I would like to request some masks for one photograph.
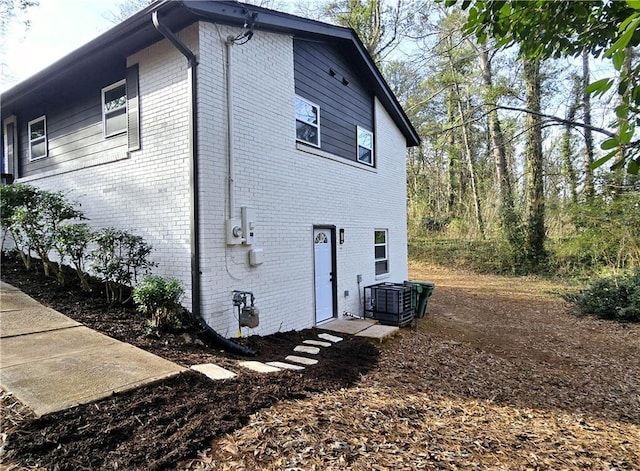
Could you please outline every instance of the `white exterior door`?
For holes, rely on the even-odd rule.
[[[332,236],[332,230],[328,228],[314,228],[314,267],[315,289],[315,313],[316,323],[324,321],[333,317],[334,313],[333,284],[333,259]]]

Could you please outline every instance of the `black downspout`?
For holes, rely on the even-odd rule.
[[[199,200],[198,165],[197,142],[198,135],[197,124],[197,79],[196,68],[198,64],[195,54],[183,43],[168,28],[161,24],[156,10],[152,14],[152,22],[157,31],[173,44],[185,57],[188,62],[188,92],[190,97],[189,104],[189,125],[190,129],[189,144],[190,176],[191,193],[190,202],[191,217],[190,221],[191,269],[192,301],[192,313],[198,319],[202,319],[201,311],[200,276]]]
[[[157,10],[151,14],[155,29],[174,45],[186,58],[188,62],[189,93],[190,97],[189,122],[190,129],[189,144],[191,196],[190,206],[191,212],[190,224],[191,236],[191,269],[192,291],[192,313],[195,319],[213,340],[229,351],[246,356],[255,356],[256,352],[244,346],[231,341],[220,335],[205,322],[201,312],[200,262],[199,213],[199,196],[197,138],[197,81],[196,68],[198,64],[195,54],[166,27],[160,23]]]

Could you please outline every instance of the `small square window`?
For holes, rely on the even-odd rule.
[[[126,82],[123,80],[102,89],[103,128],[105,137],[110,137],[127,131],[127,118],[126,107],[127,103],[126,90]]]
[[[357,161],[373,166],[374,164],[374,137],[372,132],[358,126],[357,127]]]
[[[389,273],[388,247],[387,240],[388,233],[387,230],[374,230],[374,248],[375,270],[375,275],[383,275]]]
[[[296,140],[302,142],[318,147],[320,147],[320,129],[319,125],[320,121],[320,110],[319,106],[296,95],[295,100],[296,126]]]
[[[35,160],[46,157],[48,153],[47,143],[46,122],[46,116],[42,116],[34,120],[33,120],[28,123],[29,142],[29,156],[30,160]]]

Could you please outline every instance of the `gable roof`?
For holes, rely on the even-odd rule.
[[[151,16],[154,11],[158,11],[164,25],[176,32],[196,21],[207,21],[243,27],[248,12],[257,13],[256,22],[253,29],[286,34],[300,38],[324,41],[338,45],[348,59],[360,73],[359,77],[376,95],[405,137],[407,146],[419,145],[419,136],[392,91],[354,30],[234,1],[207,1],[197,0],[181,1],[157,0],[149,6],[53,64],[3,93],[1,97],[2,117],[11,115],[14,109],[46,99],[54,86],[58,92],[60,84],[72,83],[82,76],[85,80],[100,76],[109,64],[120,61],[125,57],[164,38],[153,26]]]

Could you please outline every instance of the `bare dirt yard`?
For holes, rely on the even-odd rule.
[[[286,470],[505,469],[565,469],[640,470],[640,326],[575,317],[557,294],[564,287],[545,281],[479,275],[414,264],[409,277],[437,283],[425,318],[381,346],[350,339],[304,373],[238,377],[234,386],[203,381],[195,374],[50,416],[33,420],[8,394],[2,397],[6,469],[107,469]],[[235,360],[207,346],[155,344],[138,334],[139,342],[155,353],[183,364],[212,355],[230,363]],[[247,343],[270,353],[287,352],[299,338],[296,334],[284,334]],[[126,320],[120,321],[118,329],[126,331]]]

